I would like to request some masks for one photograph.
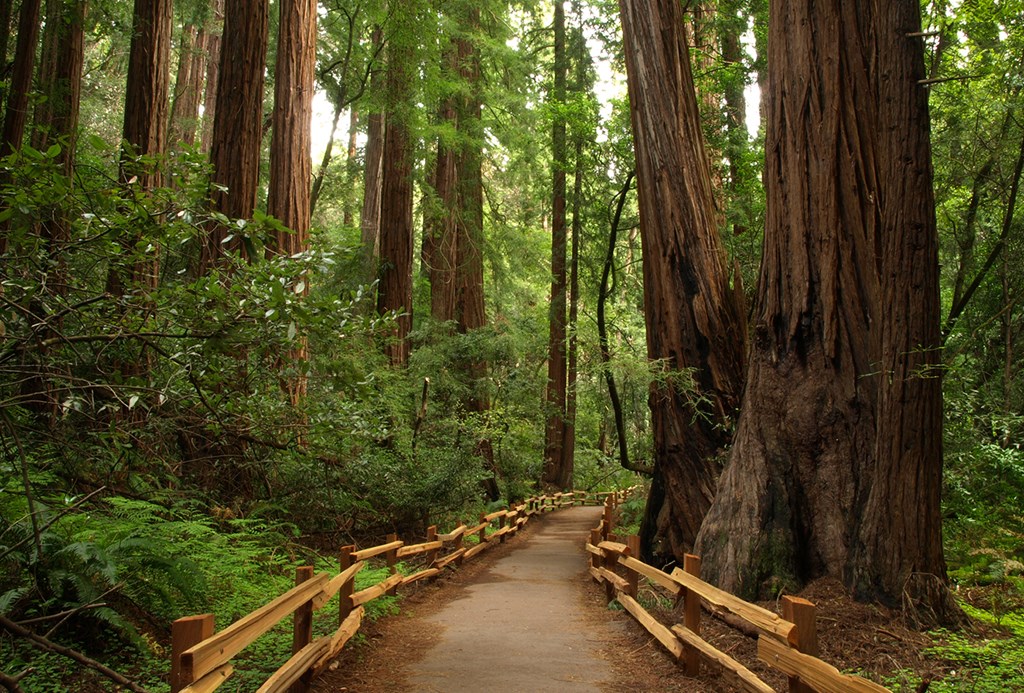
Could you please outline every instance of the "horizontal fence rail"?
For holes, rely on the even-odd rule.
[[[438,534],[436,526],[429,527],[423,542],[408,544],[393,535],[387,537],[384,544],[358,549],[354,546],[343,546],[339,552],[339,571],[335,576],[325,572],[317,574],[308,565],[296,569],[296,586],[218,632],[214,632],[214,614],[205,614],[178,619],[172,625],[172,647],[170,680],[172,693],[208,693],[223,684],[233,673],[232,659],[290,615],[293,623],[293,654],[259,689],[259,693],[286,691],[297,693],[308,690],[312,680],[324,670],[358,631],[362,623],[365,605],[382,596],[396,594],[399,588],[440,575],[448,565],[458,566],[478,555],[495,543],[502,543],[515,534],[535,515],[577,505],[605,505],[605,517],[634,489],[616,491],[591,493],[581,491],[558,493],[530,498],[507,509],[483,514],[474,526],[461,525],[446,534]],[[339,598],[338,626],[333,634],[313,639],[313,618],[336,594]],[[383,560],[389,568],[389,577],[360,591],[354,591],[356,576],[371,559]],[[398,559],[424,555],[426,568],[405,577],[397,572]],[[465,539],[472,536],[478,541],[472,546],[466,545]]]
[[[701,560],[698,556],[686,555],[682,569],[677,567],[669,574],[639,560],[639,536],[618,537],[612,533],[614,502],[608,500],[602,522],[593,530],[585,547],[589,557],[589,572],[595,581],[604,585],[608,601],[614,599],[682,664],[687,675],[698,676],[702,662],[714,667],[736,688],[756,693],[773,693],[773,689],[737,660],[718,650],[700,637],[702,602],[711,612],[728,615],[725,622],[757,634],[759,660],[789,677],[789,691],[796,693],[879,693],[889,690],[861,677],[844,674],[818,658],[815,606],[807,600],[790,596],[782,596],[783,616],[743,600],[700,579]],[[683,623],[665,626],[636,601],[641,577],[678,603],[682,602]]]

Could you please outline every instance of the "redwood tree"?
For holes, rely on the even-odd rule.
[[[567,270],[566,258],[567,240],[566,207],[566,119],[564,113],[557,110],[565,104],[568,64],[566,54],[566,39],[564,3],[560,0],[554,4],[554,86],[552,102],[556,106],[552,134],[553,181],[552,186],[552,238],[551,271],[552,278],[549,313],[548,374],[546,390],[547,421],[545,433],[545,455],[542,483],[565,490],[572,486],[572,461],[565,456],[567,385],[567,346],[566,342]]]
[[[392,365],[406,365],[410,351],[407,338],[412,322],[412,264],[414,231],[413,214],[413,144],[408,124],[408,110],[412,92],[413,48],[403,42],[411,37],[404,35],[392,38],[387,51],[386,87],[389,101],[385,122],[381,192],[379,248],[380,269],[377,302],[377,309],[381,315],[392,311],[398,316],[386,351]],[[407,33],[410,27],[403,26]]]
[[[653,425],[655,476],[642,530],[644,553],[680,559],[689,550],[712,499],[719,468],[716,458],[730,438],[729,424],[738,404],[742,381],[745,333],[743,320],[728,281],[724,253],[716,229],[710,166],[703,142],[681,5],[675,0],[620,0],[631,114],[634,135],[644,275],[644,301],[648,357],[657,369],[648,397]]]
[[[272,115],[273,134],[270,155],[270,178],[268,196],[268,213],[288,228],[276,231],[268,249],[268,254],[294,255],[308,248],[311,207],[310,190],[311,168],[310,149],[312,108],[316,51],[317,0],[282,1],[279,6],[279,28],[275,77],[274,109]],[[292,404],[297,404],[306,392],[306,380],[303,375],[288,380],[285,386]],[[303,361],[307,358],[305,341],[300,341],[290,354],[292,360]]]
[[[899,0],[882,8],[874,2],[772,2],[770,18],[765,248],[754,321],[754,340],[741,419],[729,464],[697,542],[707,577],[727,589],[748,595],[828,575],[841,579],[860,596],[921,607],[916,613],[926,621],[947,620],[958,615],[947,590],[941,539],[940,496],[942,448],[938,270],[926,90],[917,83],[924,78],[918,2]]]
[[[215,208],[230,218],[245,219],[251,218],[257,199],[262,136],[264,75],[268,34],[268,0],[226,0],[224,7],[224,25],[218,73],[216,110],[211,140],[210,160],[213,168],[211,197]],[[229,243],[224,243],[230,230],[216,224],[208,230],[202,254],[202,267],[209,270],[229,249],[245,252],[238,235]]]

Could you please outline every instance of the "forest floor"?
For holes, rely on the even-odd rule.
[[[713,671],[704,666],[700,678],[688,678],[663,647],[617,605],[608,606],[602,589],[587,576],[583,540],[589,528],[597,524],[601,509],[577,508],[547,516],[527,526],[516,541],[495,547],[478,560],[454,573],[403,598],[399,613],[364,627],[365,638],[344,651],[335,664],[316,684],[316,692],[343,691],[382,693],[394,691],[723,691],[731,688]],[[951,669],[923,652],[935,642],[930,636],[903,626],[899,615],[878,606],[853,602],[839,583],[825,580],[814,583],[800,594],[817,605],[820,657],[843,671],[856,672],[904,690],[917,690],[923,680],[946,678]],[[786,678],[757,661],[755,640],[704,614],[702,636],[714,646],[742,662],[776,690],[788,690]],[[649,589],[641,591],[640,600],[664,623],[681,621],[670,605]],[[776,611],[777,603],[761,604]]]

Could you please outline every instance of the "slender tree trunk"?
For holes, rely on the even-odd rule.
[[[353,227],[355,216],[355,202],[354,193],[359,170],[357,158],[358,150],[357,141],[359,122],[359,115],[356,107],[350,107],[348,134],[345,168],[347,184],[343,206],[343,225],[348,228]],[[332,140],[334,130],[332,128]],[[335,119],[335,130],[337,121]]]
[[[923,76],[918,4],[912,0],[890,3],[883,11],[871,2],[773,2],[770,30],[767,172],[768,214],[750,368],[739,427],[728,465],[697,542],[708,579],[743,596],[794,585],[828,574],[841,579],[861,596],[915,606],[923,621],[947,621],[958,613],[945,587],[939,508],[941,472],[941,380],[938,374],[938,272],[925,91],[916,84]]]
[[[726,146],[724,154],[728,161],[729,180],[727,187],[727,193],[734,206],[746,184],[743,162],[748,148],[748,133],[746,120],[745,83],[745,74],[743,70],[743,48],[741,44],[741,36],[746,29],[746,14],[739,14],[739,2],[731,0],[724,4],[720,11],[721,22],[719,31],[723,61],[730,72],[725,81],[723,93],[725,104]],[[747,215],[734,213],[733,235],[741,235],[747,231],[746,223]]]
[[[458,218],[461,214],[458,204],[458,170],[459,146],[451,135],[438,138],[436,163],[433,175],[433,182],[437,203],[428,206],[426,230],[430,240],[428,257],[424,258],[428,264],[431,292],[431,314],[434,319],[440,321],[454,320],[456,311],[457,247]],[[460,61],[467,57],[460,54],[458,42],[453,38],[443,53],[443,75],[453,80],[458,72]],[[441,121],[454,133],[460,128],[456,105],[456,94],[452,93],[443,98],[439,115]]]
[[[42,152],[54,143],[60,144],[61,151],[57,160],[63,167],[67,191],[73,191],[79,109],[84,53],[84,35],[85,3],[77,0],[49,0],[47,8],[47,22],[43,40],[38,83],[40,93],[44,95],[36,107],[32,146]],[[40,291],[28,305],[36,324],[43,326],[34,356],[38,365],[38,375],[27,379],[22,388],[26,401],[45,417],[45,423],[52,426],[59,412],[59,404],[63,398],[54,381],[70,374],[56,372],[47,355],[49,349],[44,344],[46,340],[58,335],[62,324],[61,309],[69,291],[68,271],[64,254],[70,235],[72,220],[64,214],[60,213],[38,221],[38,230],[50,262],[41,268]]]
[[[171,113],[171,142],[176,145],[182,144],[190,146],[194,143],[199,123],[199,111],[202,99],[202,90],[206,69],[205,61],[206,35],[194,25],[190,24],[183,27],[179,52],[179,62],[176,75]]]
[[[213,19],[206,24],[212,28],[202,30],[207,55],[206,63],[207,67],[203,100],[203,110],[201,144],[201,150],[205,153],[211,153],[217,107],[222,40],[224,20],[224,0],[213,0]]]
[[[9,41],[11,34],[10,30],[13,0],[0,0],[0,73],[6,73],[7,62],[9,47]],[[0,90],[0,97],[4,93]]]
[[[566,224],[566,125],[564,115],[556,113],[552,133],[552,151],[553,165],[551,287],[549,315],[548,374],[546,390],[547,421],[545,435],[545,462],[541,483],[564,490],[572,482],[564,466],[564,440],[565,434],[567,369],[566,356],[566,295],[567,283],[566,260],[567,233]],[[554,82],[553,103],[557,106],[564,105],[566,97],[567,68],[564,2],[556,0],[554,19]]]
[[[569,267],[569,308],[568,323],[569,337],[567,347],[566,413],[561,464],[566,487],[571,489],[573,484],[575,453],[577,400],[578,358],[578,342],[577,338],[579,302],[579,252],[582,233],[583,183],[583,158],[584,152],[582,139],[577,138],[575,146],[575,163],[573,197],[573,215],[570,260]]]
[[[367,122],[367,141],[364,154],[364,186],[363,205],[360,219],[361,237],[364,259],[364,280],[369,282],[376,278],[380,239],[381,193],[384,141],[384,121],[383,114],[379,112],[370,112]],[[371,76],[371,90],[375,91],[381,88],[379,73],[375,71]],[[378,27],[373,33],[373,42],[375,49],[382,41],[382,32]]]
[[[214,186],[211,195],[214,208],[232,219],[251,219],[257,198],[262,137],[264,75],[268,34],[268,0],[226,0],[224,8],[225,19],[218,74],[216,110],[211,143],[212,182]],[[224,226],[214,225],[208,230],[203,249],[201,266],[204,272],[216,265],[227,252],[240,252],[244,258],[247,252],[239,236],[235,233],[232,241],[224,242],[231,231]]]
[[[310,197],[311,213],[315,210],[326,176],[329,166],[333,158],[334,141],[342,113],[342,107],[339,103],[335,103],[331,129],[323,156],[313,181]],[[350,203],[346,201],[344,225],[351,225],[351,212]],[[350,139],[355,136],[350,132]],[[352,129],[356,125],[351,124]],[[352,113],[356,113],[353,108]]]
[[[32,79],[35,66],[35,57],[40,31],[40,0],[23,0],[20,9],[14,60],[11,74],[2,135],[0,139],[0,158],[20,149],[24,137],[29,109],[29,98],[32,87]]]
[[[411,352],[407,338],[412,323],[412,267],[414,228],[413,212],[412,143],[406,120],[406,110],[411,93],[411,49],[391,43],[388,48],[387,91],[393,104],[386,117],[382,172],[380,219],[380,281],[378,286],[377,309],[381,315],[391,312],[396,314],[396,324],[385,350],[392,365],[404,367]]]
[[[703,141],[681,9],[675,0],[620,0],[636,159],[644,281],[644,300],[648,357],[658,368],[648,396],[653,426],[655,475],[642,529],[643,552],[649,556],[680,561],[691,546],[713,496],[719,469],[718,456],[728,441],[742,386],[745,327],[728,282],[724,253],[716,226],[710,167]]]

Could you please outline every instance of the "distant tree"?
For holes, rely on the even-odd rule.
[[[924,623],[947,622],[959,614],[948,592],[941,531],[942,432],[938,271],[926,90],[917,84],[924,78],[919,2],[902,0],[881,7],[868,2],[773,2],[770,13],[767,174],[768,210],[764,257],[754,320],[754,340],[742,413],[730,460],[697,542],[707,577],[726,589],[749,595],[827,575],[841,579],[860,596],[910,608]]]
[[[552,277],[549,312],[548,373],[546,392],[547,421],[545,431],[545,455],[542,483],[554,487],[567,490],[572,484],[572,459],[566,459],[564,446],[566,418],[567,380],[567,263],[566,168],[567,154],[565,105],[567,89],[568,60],[566,54],[566,36],[564,2],[557,0],[554,5],[554,86],[551,98],[555,113],[552,128],[552,185],[551,230],[552,235],[551,272]]]

